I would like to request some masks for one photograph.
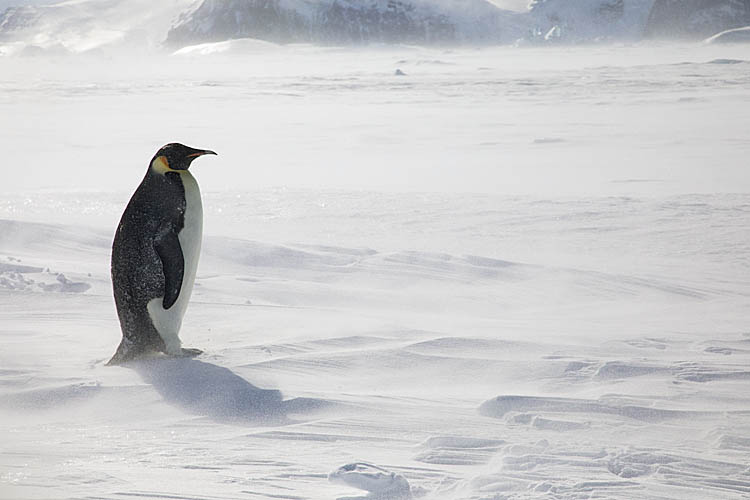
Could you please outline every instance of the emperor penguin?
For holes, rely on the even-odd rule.
[[[201,247],[203,214],[200,191],[196,180],[188,170],[193,160],[204,155],[216,155],[213,151],[193,148],[177,143],[170,143],[159,149],[150,162],[145,176],[131,198],[119,222],[112,248],[111,273],[115,302],[123,336],[120,345],[108,365],[121,364],[145,355],[160,352],[170,356],[195,356],[202,352],[197,349],[183,349],[178,335],[193,287]]]

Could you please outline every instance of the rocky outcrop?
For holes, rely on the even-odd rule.
[[[456,27],[446,16],[436,12],[420,11],[410,2],[394,1],[383,4],[372,3],[368,5],[353,1],[336,1],[328,6],[324,6],[316,16],[314,36],[318,41],[337,43],[365,43],[370,42],[411,43],[448,41],[453,43],[456,39]]]
[[[197,8],[183,15],[169,32],[166,42],[170,47],[240,38],[254,38],[279,43],[299,42],[325,44],[399,43],[416,44],[447,44],[483,41],[493,42],[512,41],[521,31],[504,28],[515,24],[504,22],[509,16],[521,19],[520,15],[501,10],[486,0],[452,0],[445,2],[418,0],[204,0]]]
[[[655,0],[649,16],[644,35],[648,38],[673,38],[696,39],[704,38],[726,30],[747,26],[750,22],[750,0]]]
[[[279,0],[205,0],[195,10],[181,15],[177,23],[168,33],[167,44],[179,46],[194,43],[210,42],[236,38],[258,38],[269,41],[290,43],[308,40],[311,29],[311,20],[292,9],[285,8]]]
[[[642,34],[653,0],[532,0],[529,5],[529,15],[533,22],[533,31],[529,39],[538,42],[561,42],[574,43],[613,40],[639,40]]]

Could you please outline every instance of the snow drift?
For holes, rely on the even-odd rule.
[[[456,49],[397,47],[358,50],[278,45],[265,52],[249,41],[236,44],[246,58],[220,57],[88,58],[45,59],[5,58],[0,90],[0,135],[5,137],[3,195],[0,199],[0,492],[9,498],[181,498],[190,500],[241,498],[450,498],[746,499],[750,486],[750,335],[747,327],[750,263],[750,202],[747,50],[733,45]],[[216,168],[194,170],[204,192],[205,245],[181,337],[205,353],[195,360],[152,359],[130,367],[103,366],[121,338],[108,274],[112,237],[119,217],[152,154],[167,138],[209,146],[221,152]]]
[[[750,337],[745,330],[748,203],[748,195],[683,196],[660,199],[619,197],[571,199],[492,197],[484,207],[479,196],[457,195],[429,205],[423,195],[393,195],[394,217],[384,219],[380,195],[358,192],[327,215],[339,246],[321,244],[327,226],[311,217],[300,193],[288,193],[275,205],[302,209],[285,224],[297,243],[247,240],[248,223],[233,231],[214,216],[207,225],[230,236],[209,235],[182,337],[205,350],[199,359],[150,358],[121,368],[102,366],[120,336],[107,278],[111,228],[3,219],[0,224],[0,269],[25,275],[49,267],[93,284],[85,292],[0,288],[0,421],[6,431],[0,463],[0,488],[12,498],[132,497],[231,498],[244,495],[319,499],[344,498],[403,500],[411,498],[578,498],[583,497],[744,498],[748,489]],[[361,248],[346,241],[358,233],[370,235],[381,226],[408,227],[412,240],[389,239],[395,251]],[[206,200],[207,213],[225,203],[244,218],[262,211],[241,205],[232,193],[217,193]],[[567,266],[558,266],[528,249],[550,245],[576,253]],[[83,221],[92,201],[82,195],[69,205],[61,194],[47,216],[64,207]],[[613,273],[624,248],[640,257],[628,273]],[[467,256],[447,250],[458,240],[465,251],[482,241],[491,251]],[[499,259],[512,251],[512,240],[531,263]],[[417,234],[429,238],[430,251],[412,249]],[[320,239],[294,231],[296,224],[311,227]],[[698,272],[708,261],[712,272]]]

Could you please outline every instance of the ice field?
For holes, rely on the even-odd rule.
[[[186,49],[175,55],[102,54],[0,58],[0,172],[0,498],[15,499],[297,499],[746,498],[750,493],[750,164],[750,50],[747,45],[680,45],[455,49],[391,48],[341,49],[235,41]],[[118,219],[156,149],[170,141],[216,150],[220,156],[200,159],[191,168],[203,191],[205,239],[193,296],[180,335],[185,346],[205,350],[195,359],[149,359],[123,367],[104,367],[121,338],[109,278],[110,247]]]

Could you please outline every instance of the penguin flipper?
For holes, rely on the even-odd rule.
[[[162,304],[165,310],[173,306],[179,296],[182,285],[184,274],[184,257],[177,233],[171,224],[162,228],[157,232],[154,242],[155,249],[161,261],[165,282],[164,296]]]

